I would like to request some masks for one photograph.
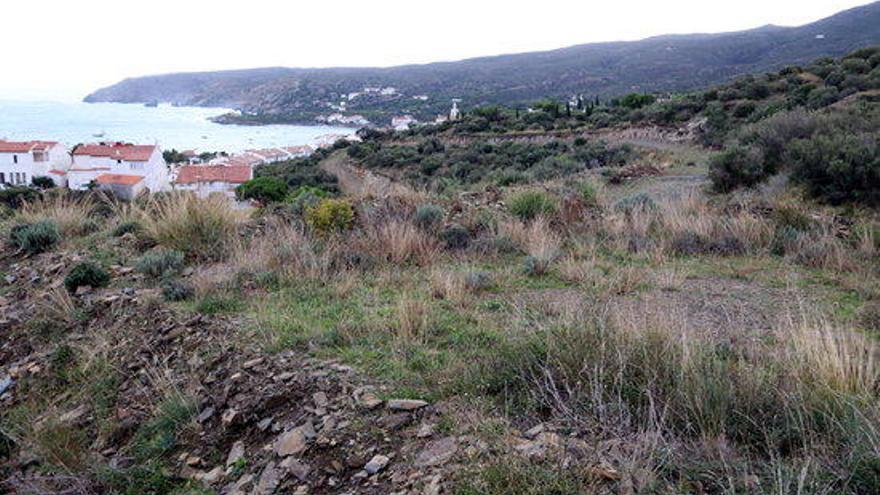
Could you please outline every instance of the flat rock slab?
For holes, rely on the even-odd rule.
[[[424,407],[429,404],[425,401],[420,400],[400,399],[392,399],[387,402],[387,406],[389,409],[403,411],[411,411],[419,409]]]
[[[458,449],[458,443],[455,437],[447,437],[442,439],[436,440],[428,443],[418,455],[415,461],[415,466],[420,467],[437,466],[445,463],[454,457]]]

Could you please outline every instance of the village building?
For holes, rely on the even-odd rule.
[[[285,152],[287,152],[290,158],[295,158],[309,156],[313,152],[313,148],[308,145],[301,145],[299,146],[290,146],[282,148]]]
[[[170,190],[169,170],[157,145],[137,145],[126,143],[115,142],[110,143],[85,144],[75,147],[72,153],[74,162],[68,172],[68,184],[71,189],[82,190],[87,189],[92,185],[115,191],[129,188],[133,192],[147,191],[155,193]],[[105,176],[99,181],[99,176]]]
[[[402,116],[397,116],[392,118],[392,128],[397,131],[402,131],[407,130],[418,122],[416,119],[409,115]]]
[[[215,194],[222,194],[234,199],[235,190],[237,186],[253,178],[253,171],[252,167],[241,165],[218,165],[196,166],[180,166],[172,185],[175,190],[190,191],[203,198]]]
[[[28,141],[20,142],[0,140],[0,184],[21,185],[30,185],[35,177],[50,177],[56,186],[65,186],[67,182],[67,172],[71,164],[71,159],[64,146],[57,142],[51,141]]]
[[[94,179],[94,183],[97,189],[109,192],[120,199],[132,200],[145,191],[145,180],[143,176],[126,174],[116,174],[108,173],[99,175]]]
[[[451,109],[450,109],[448,121],[456,121],[460,119],[461,115],[461,113],[457,105],[457,101],[453,100],[453,105]]]

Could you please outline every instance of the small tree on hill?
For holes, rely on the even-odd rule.
[[[253,179],[241,184],[236,190],[236,195],[239,200],[253,199],[263,203],[280,202],[285,198],[288,192],[288,187],[287,183],[280,179],[266,176]]]

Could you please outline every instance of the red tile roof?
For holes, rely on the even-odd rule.
[[[53,169],[49,171],[49,173],[57,175],[66,175],[67,173],[68,172],[61,170]]]
[[[58,144],[57,142],[49,141],[33,141],[17,142],[0,140],[0,152],[7,153],[27,153],[33,151],[44,151]]]
[[[118,143],[111,143],[85,144],[74,148],[73,155],[79,156],[105,157],[118,160],[144,162],[149,160],[156,148],[156,145],[135,145],[127,143]]]
[[[202,182],[214,182],[243,183],[252,178],[252,169],[247,166],[237,165],[239,166],[212,165],[210,166],[184,166],[179,169],[175,183],[180,184],[190,184]]]
[[[138,175],[118,174],[101,174],[96,177],[95,181],[99,184],[132,186],[142,181],[143,177]]]

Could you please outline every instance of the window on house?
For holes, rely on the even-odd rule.
[[[47,161],[47,156],[45,152],[37,151],[35,151],[33,155],[34,157],[34,162],[43,162]]]
[[[6,182],[5,173],[0,172],[0,184],[5,184]]]
[[[16,164],[18,163],[18,157],[17,155],[13,155],[13,163]]]

